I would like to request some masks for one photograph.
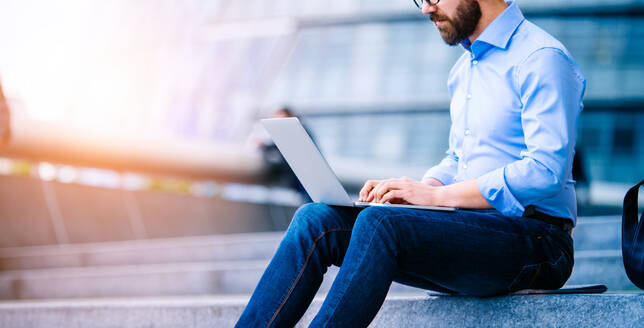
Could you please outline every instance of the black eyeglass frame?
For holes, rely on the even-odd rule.
[[[413,0],[413,1],[418,8],[421,9],[422,7],[422,3],[426,1],[427,2],[431,5],[436,5],[441,1],[439,0]]]

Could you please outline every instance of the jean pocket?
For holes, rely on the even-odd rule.
[[[558,259],[552,262],[543,262],[524,266],[517,275],[507,289],[511,292],[526,289],[545,289],[552,290],[561,288],[565,283],[570,275],[572,268],[566,263],[565,254],[562,253]]]

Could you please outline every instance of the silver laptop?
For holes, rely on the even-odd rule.
[[[297,118],[277,118],[260,120],[287,162],[313,201],[333,205],[358,207],[377,206],[385,206],[444,211],[452,211],[456,209],[449,207],[424,206],[397,204],[356,202],[352,200],[329,165]]]

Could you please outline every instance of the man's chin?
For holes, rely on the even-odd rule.
[[[462,40],[457,40],[451,35],[449,33],[445,33],[441,31],[439,31],[442,39],[443,39],[445,43],[451,46],[454,46],[459,44]]]

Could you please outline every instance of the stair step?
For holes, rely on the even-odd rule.
[[[622,218],[618,216],[605,216],[603,217],[585,217],[579,218],[577,226],[574,230],[573,237],[575,250],[593,250],[616,249],[621,249],[621,224]]]
[[[254,289],[262,273],[268,264],[267,260],[244,261],[179,263],[97,267],[86,267],[7,271],[0,273],[0,299],[28,299],[90,297],[111,297],[219,294],[250,294]],[[591,284],[604,283],[612,290],[638,290],[625,275],[620,251],[607,251],[601,252],[581,251],[576,254],[574,270],[568,284]],[[328,290],[339,268],[332,266],[326,274],[320,292],[324,292]],[[394,283],[391,290],[395,292],[418,292],[422,290]]]
[[[575,263],[571,277],[567,284],[606,284],[610,290],[631,291],[639,290],[628,278],[624,268],[621,250],[606,250],[604,251],[580,251],[575,253]]]
[[[6,248],[0,248],[0,270],[15,270],[85,266],[103,266],[141,264],[250,260],[271,259],[285,231],[270,232],[158,239],[63,245],[59,246],[41,246]],[[595,218],[580,218],[579,223],[574,232],[575,250],[592,250],[621,249],[621,218],[613,217],[599,217]]]
[[[99,297],[164,296],[171,295],[236,294],[248,294],[252,293],[269,261],[234,261],[232,262],[160,264],[129,266],[67,268],[34,270],[10,271],[0,273],[0,299],[37,299],[60,298]],[[339,270],[339,267],[331,266],[325,275],[319,293],[328,291]],[[423,294],[425,290],[396,283],[389,290],[394,293]]]
[[[110,242],[100,243],[72,244],[56,246],[37,246],[8,248],[0,249],[0,270],[16,270],[67,267],[98,266],[105,266],[139,264],[174,263],[244,260],[262,260],[271,258],[278,246],[284,232],[267,232],[191,237]]]
[[[489,298],[479,298],[452,296],[416,296],[388,297],[369,327],[535,327],[579,327],[583,323],[597,327],[638,327],[644,320],[644,294],[594,294],[509,296]],[[153,328],[176,327],[233,327],[248,301],[248,296],[206,296],[196,297],[126,299],[76,300],[0,302],[0,326],[18,328],[56,327],[83,328],[119,327],[123,328],[146,327]],[[307,327],[318,311],[324,299],[324,294],[316,298],[296,327]]]

